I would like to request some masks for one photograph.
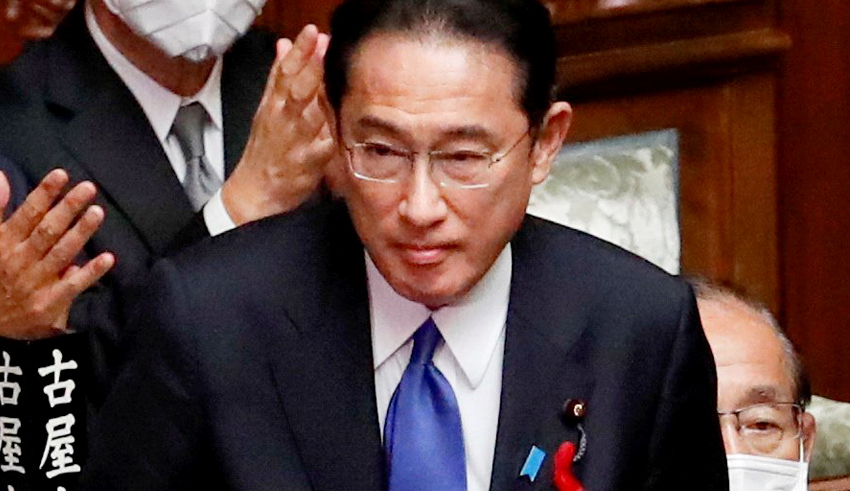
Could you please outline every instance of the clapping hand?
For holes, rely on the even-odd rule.
[[[56,202],[70,178],[64,170],[51,171],[8,220],[3,221],[2,217],[10,196],[9,182],[0,171],[0,336],[21,339],[37,339],[50,336],[65,329],[70,306],[75,297],[99,280],[113,266],[115,259],[111,253],[103,253],[81,266],[73,263],[88,240],[100,226],[104,218],[104,210],[96,205],[89,206],[97,191],[91,182],[81,182]]]
[[[334,144],[324,112],[323,61],[330,37],[308,24],[293,43],[287,39],[278,40],[276,59],[270,73],[263,97],[253,122],[251,134],[242,158],[232,175],[224,184],[222,197],[228,213],[237,225],[294,209],[316,190],[324,175],[325,166],[334,154]]]

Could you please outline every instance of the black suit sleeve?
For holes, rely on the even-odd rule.
[[[122,335],[122,330],[144,294],[143,289],[148,271],[144,271],[134,282],[125,281],[121,284],[117,284],[119,280],[109,275],[75,299],[70,313],[69,326],[76,331],[87,332],[91,357],[91,382],[88,396],[95,409],[101,405],[111,383],[111,379],[122,360],[122,354],[129,348]],[[175,254],[184,248],[210,236],[203,215],[200,211],[175,237],[165,252],[166,256]],[[80,258],[77,262],[81,262],[101,251],[92,251],[92,254]],[[118,261],[123,259],[117,256]]]
[[[210,232],[206,224],[202,209],[200,212],[196,213],[190,222],[182,229],[176,235],[165,252],[166,257],[179,251],[183,248],[210,236]]]
[[[672,346],[660,401],[650,445],[649,474],[643,490],[690,490],[721,491],[729,489],[724,449],[716,411],[717,384],[714,360],[701,325],[694,296],[689,288],[682,301],[677,333]]]
[[[89,462],[84,470],[83,489],[98,490],[139,490],[216,489],[214,469],[208,469],[204,472],[194,472],[205,460],[204,417],[195,379],[198,364],[185,295],[180,279],[168,262],[164,260],[153,272],[149,296],[138,316],[128,327],[134,348],[116,380],[114,388],[94,424]]]

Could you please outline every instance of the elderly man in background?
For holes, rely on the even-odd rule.
[[[816,421],[805,409],[811,398],[811,390],[799,356],[790,342],[767,309],[729,290],[703,282],[695,282],[699,311],[705,331],[716,361],[718,381],[718,411],[727,457],[731,491],[803,491],[807,489],[807,470],[815,438]]]

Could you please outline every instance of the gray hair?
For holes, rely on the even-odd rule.
[[[784,362],[790,373],[794,384],[795,401],[804,407],[810,403],[812,394],[810,381],[801,358],[791,341],[779,325],[774,315],[762,304],[744,293],[728,287],[716,284],[701,278],[692,278],[687,280],[693,288],[697,298],[706,301],[725,302],[736,303],[760,318],[771,327],[779,342],[784,354]]]

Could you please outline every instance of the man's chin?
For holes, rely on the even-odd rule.
[[[373,256],[373,260],[378,259],[375,263],[381,273],[393,289],[400,295],[411,301],[425,305],[433,310],[453,303],[463,295],[468,289],[464,289],[458,285],[457,278],[458,266],[451,261],[446,261],[443,252],[433,253],[426,251],[417,256],[414,254],[416,261],[410,261],[411,257],[401,254],[386,257],[387,261],[383,269],[381,260]],[[433,260],[439,257],[440,260]]]
[[[435,285],[429,288],[422,282],[405,282],[398,286],[393,286],[397,293],[409,300],[424,305],[432,310],[436,310],[447,305],[455,303],[464,293],[455,288],[440,288]]]

